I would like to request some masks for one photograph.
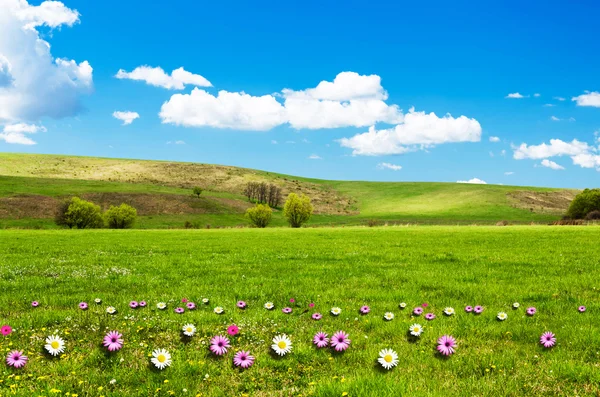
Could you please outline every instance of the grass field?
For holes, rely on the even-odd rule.
[[[0,350],[23,349],[31,359],[24,369],[0,367],[0,395],[35,396],[67,395],[90,396],[375,396],[428,395],[451,396],[596,395],[600,390],[600,339],[598,283],[600,276],[600,227],[427,227],[171,231],[0,231],[0,320],[14,328],[13,334],[0,338]],[[256,356],[255,365],[243,372],[232,367],[232,351],[220,359],[210,355],[206,343],[210,337],[222,333],[234,322],[242,332],[232,340],[233,350],[246,349]],[[311,338],[319,330],[349,332],[352,346],[341,355],[312,347]],[[54,360],[43,354],[43,338],[55,332],[66,339],[66,355]],[[103,335],[112,328],[124,333],[125,347],[111,356],[99,345]],[[270,339],[281,332],[292,336],[293,352],[281,359],[270,353]],[[435,340],[445,333],[458,338],[457,353],[445,360],[434,353]],[[173,365],[163,371],[152,370],[148,356],[154,348],[167,348],[173,356]],[[399,366],[386,373],[375,363],[381,348],[392,348],[399,353]],[[206,296],[211,303],[180,315],[172,312],[183,297],[198,303]],[[411,317],[411,309],[425,302],[437,318],[431,322]],[[559,342],[552,350],[540,347],[539,336],[547,330],[555,333]],[[180,330],[184,323],[194,323],[199,330],[188,344],[181,341]],[[418,342],[407,338],[408,326],[416,321],[427,327]],[[465,314],[464,305],[484,305],[482,315]],[[149,301],[145,309],[128,309],[129,300]],[[448,318],[441,313],[446,306],[455,307],[457,314]],[[332,306],[339,306],[343,312],[338,318],[327,314]],[[313,310],[325,314],[319,323],[309,318]],[[537,308],[537,315],[527,318],[524,310],[531,305]],[[361,317],[357,309],[367,303],[372,312]],[[387,322],[381,317],[385,311],[395,312],[395,320]],[[294,297],[293,314],[280,312]],[[509,313],[506,322],[495,319],[499,310]],[[168,309],[160,312],[155,306],[158,301],[168,302]],[[109,304],[119,310],[113,317],[104,312]],[[87,312],[76,308],[82,300],[91,304]],[[220,317],[211,311],[218,304],[226,309]],[[249,303],[243,311],[234,306],[239,299]],[[266,311],[262,305],[271,300],[276,310]],[[587,313],[578,313],[577,306],[587,305]],[[35,310],[29,303],[35,299],[41,303]],[[400,301],[409,304],[405,311],[398,308]],[[522,304],[518,310],[512,310],[513,301]],[[92,302],[101,297],[101,306]]]

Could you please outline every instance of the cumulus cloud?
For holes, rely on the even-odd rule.
[[[560,121],[561,119],[553,115],[554,116],[552,116],[549,118],[553,121]]]
[[[566,169],[555,162],[547,159],[545,159],[539,164],[544,167],[550,168],[554,170],[563,170]]]
[[[491,136],[489,139],[489,141],[495,143],[500,142],[500,138],[495,136]]]
[[[592,92],[586,91],[586,93],[572,98],[572,101],[576,102],[577,106],[600,107],[600,92]]]
[[[116,111],[112,113],[113,117],[119,120],[123,121],[123,125],[131,125],[134,120],[139,118],[140,117],[138,113],[137,112],[127,111]]]
[[[5,141],[6,143],[13,144],[33,145],[37,143],[30,138],[25,134],[34,134],[38,132],[45,132],[47,131],[45,127],[32,124],[18,123],[16,124],[11,124],[4,126],[3,131],[0,135],[0,141]]]
[[[308,159],[315,160],[320,160],[323,158],[321,157],[320,156],[316,154],[313,154],[309,156]]]
[[[385,162],[384,162],[377,164],[377,168],[383,170],[387,169],[395,171],[401,170],[402,168],[402,166]]]
[[[559,139],[551,139],[549,144],[543,143],[539,145],[528,145],[524,143],[514,149],[514,153],[513,157],[518,160],[523,159],[541,159],[559,156],[573,156],[589,152],[591,148],[587,143],[579,141],[575,139],[571,142],[565,142]]]
[[[505,98],[510,99],[521,99],[527,97],[517,92],[513,93],[509,93]]]
[[[358,134],[349,138],[343,138],[339,140],[340,146],[353,149],[353,155],[367,155],[374,156],[381,155],[400,154],[445,143],[468,142],[478,142],[481,138],[481,126],[477,120],[462,116],[455,118],[448,114],[440,118],[434,113],[417,112],[412,108],[409,112],[405,116],[403,122],[390,129],[377,130],[375,127],[371,127],[368,132]]]
[[[36,121],[43,117],[61,118],[75,115],[82,110],[81,96],[90,93],[93,88],[92,74],[93,70],[87,60],[79,63],[73,60],[52,57],[50,44],[41,38],[35,27],[45,26],[51,28],[58,28],[62,26],[71,26],[79,21],[79,13],[66,7],[59,1],[46,1],[37,6],[30,5],[24,0],[0,0],[0,75],[0,122],[5,124],[21,121]]]
[[[469,180],[461,180],[457,181],[457,183],[472,184],[487,184],[487,182],[478,178],[473,178]]]
[[[161,67],[152,67],[144,65],[136,68],[130,72],[120,69],[115,76],[117,79],[127,79],[139,81],[143,81],[147,84],[172,90],[183,90],[187,84],[201,87],[212,87],[212,84],[204,77],[187,71],[182,67],[171,72],[169,76]]]
[[[542,95],[538,93],[534,93],[533,96],[536,97],[536,98],[541,96]]]
[[[514,172],[510,171],[509,172],[505,172],[504,175],[509,176],[514,174]]]

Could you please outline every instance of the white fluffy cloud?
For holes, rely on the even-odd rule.
[[[57,28],[65,25],[71,26],[80,20],[78,12],[65,7],[63,3],[55,1],[46,1],[37,6],[30,5],[24,0],[0,0],[0,123],[6,124],[17,121],[36,121],[43,117],[57,118],[75,115],[82,110],[81,95],[90,93],[93,89],[92,76],[93,69],[86,60],[80,63],[66,59],[54,59],[50,51],[50,44],[40,37],[35,27],[42,26]]]
[[[316,154],[311,154],[308,158],[308,159],[315,160],[320,160],[323,158]]]
[[[563,170],[566,169],[555,162],[547,159],[545,159],[539,164],[544,167],[550,168],[554,170]]]
[[[583,153],[573,156],[572,157],[573,163],[583,168],[594,168],[600,172],[600,155],[589,153]]]
[[[401,170],[402,168],[402,166],[390,163],[384,162],[377,164],[377,168],[383,170],[387,169],[395,171]]]
[[[461,180],[457,181],[457,183],[474,184],[488,184],[485,181],[478,178],[473,178],[469,180]]]
[[[514,158],[518,160],[523,159],[541,159],[559,156],[573,156],[589,152],[591,148],[587,143],[579,141],[575,139],[571,142],[565,142],[559,139],[551,139],[549,145],[545,143],[538,145],[528,145],[524,143],[514,149]]]
[[[509,93],[505,98],[510,99],[521,99],[527,97],[517,92],[513,93]]]
[[[138,113],[137,112],[127,111],[116,111],[114,112],[113,112],[112,116],[117,119],[123,121],[123,125],[131,125],[134,120],[139,118],[140,117]]]
[[[13,144],[33,145],[37,143],[30,138],[25,134],[34,134],[38,132],[47,132],[45,127],[32,124],[19,123],[17,124],[10,124],[5,126],[2,133],[0,133],[0,141],[5,141],[6,143]]]
[[[120,69],[115,76],[117,79],[127,79],[139,81],[143,81],[150,85],[173,90],[183,90],[187,84],[201,87],[212,87],[212,84],[204,77],[187,71],[182,67],[171,72],[171,75],[166,74],[164,70],[160,67],[140,66],[130,72]]]
[[[440,144],[462,142],[478,142],[481,138],[481,126],[477,120],[462,116],[455,118],[448,114],[440,118],[434,113],[416,112],[413,108],[405,116],[403,122],[390,129],[377,130],[372,126],[368,132],[358,134],[349,138],[343,138],[339,140],[341,146],[353,149],[353,155],[368,155],[372,156],[383,155],[400,154]]]
[[[489,139],[489,141],[495,143],[500,142],[500,138],[495,136],[491,136]]]
[[[577,106],[600,107],[600,92],[586,92],[587,93],[572,98],[572,101],[576,102]]]
[[[360,75],[354,72],[341,72],[334,78],[333,82],[321,81],[315,88],[311,88],[301,91],[295,91],[288,89],[284,89],[283,93],[285,97],[302,96],[306,96],[313,99],[339,101],[348,101],[358,99],[375,99],[386,100],[388,96],[387,92],[382,88],[380,75]]]

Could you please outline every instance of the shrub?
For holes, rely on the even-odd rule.
[[[255,226],[260,228],[264,228],[271,222],[272,214],[272,209],[268,205],[264,204],[259,204],[252,208],[249,208],[246,212],[246,216],[251,222]]]
[[[87,201],[81,199],[77,197],[74,197],[61,204],[55,218],[57,225],[80,229],[91,228],[100,228],[104,225],[104,220],[99,206]]]
[[[370,227],[375,227],[379,225],[379,221],[375,219],[369,219],[367,222],[367,226]],[[387,227],[387,224],[386,225]]]
[[[600,220],[600,210],[595,210],[588,213],[585,218],[587,220]]]
[[[292,228],[299,228],[310,219],[314,209],[312,205],[309,197],[304,195],[300,196],[294,193],[290,193],[284,205],[284,216],[287,218],[288,222]]]
[[[137,210],[133,207],[124,203],[119,206],[110,206],[108,210],[104,214],[107,226],[112,229],[122,229],[131,228],[134,224],[136,220],[137,216]]]
[[[72,199],[63,200],[59,205],[55,214],[55,224],[59,226],[72,228],[74,225],[71,219],[66,216],[67,212],[71,203]]]
[[[199,198],[201,194],[203,191],[203,189],[199,187],[194,187],[193,190],[193,194],[197,196]]]
[[[600,210],[600,189],[586,189],[577,195],[571,203],[567,213],[568,216],[574,219],[582,219],[589,213],[596,210]]]

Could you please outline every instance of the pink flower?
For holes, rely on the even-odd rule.
[[[312,319],[317,321],[321,319],[322,318],[322,314],[318,313],[314,313],[311,317],[312,317]]]
[[[182,298],[181,301],[183,303],[187,303],[188,301],[188,299],[186,298]]]
[[[123,345],[123,335],[119,333],[116,331],[112,331],[105,335],[103,339],[103,344],[110,352],[117,351],[121,349]]]
[[[423,313],[423,309],[420,307],[416,307],[415,309],[414,307],[413,313],[414,315],[419,316]]]
[[[81,310],[87,310],[88,308],[88,304],[85,302],[80,302],[82,303],[78,303],[80,304],[78,305]]]
[[[545,332],[540,338],[540,343],[546,348],[550,348],[554,346],[556,342],[556,338],[554,334],[551,332]]]
[[[234,336],[238,334],[239,332],[239,328],[234,324],[233,324],[227,328],[227,333],[232,336]]]
[[[443,355],[448,356],[452,355],[455,351],[456,346],[457,347],[455,338],[449,335],[445,335],[438,339],[437,344],[438,342],[437,350]]]
[[[140,301],[139,304],[140,307],[145,307],[147,306],[147,302],[145,301]]]
[[[292,313],[292,309],[288,307],[286,307],[282,309],[282,312],[286,314],[288,314]]]
[[[227,353],[227,349],[231,347],[230,344],[229,340],[225,337],[219,335],[212,338],[210,342],[210,346],[209,348],[214,354],[219,356],[223,355]]]
[[[288,301],[291,303],[295,303],[296,302],[294,298],[292,298]]]
[[[31,305],[33,306],[31,307],[37,307],[39,306],[39,302],[37,301],[32,301]]]
[[[430,321],[434,319],[435,319],[436,316],[432,313],[428,313],[424,316],[425,318],[425,319]]]
[[[180,314],[184,313],[185,310],[183,308],[179,307],[177,308],[175,308],[174,311],[175,313]]]
[[[315,303],[311,303],[307,306],[309,306],[309,308],[314,308],[315,307]]]
[[[12,328],[8,325],[3,325],[0,329],[0,333],[5,336],[10,335],[12,332]]]
[[[584,306],[579,306],[578,309],[579,312],[582,313],[586,311],[586,307]]]
[[[327,346],[329,342],[329,339],[327,334],[323,332],[320,332],[315,335],[313,339],[313,343],[319,348],[322,348]]]
[[[368,314],[370,311],[370,310],[369,306],[365,305],[360,308],[360,313],[364,315],[364,314]]]
[[[526,314],[529,316],[533,316],[536,312],[537,311],[535,307],[529,307],[528,309],[527,307]]]
[[[429,306],[428,303],[425,302],[424,304],[423,302],[421,306],[424,308]]]
[[[129,307],[133,309],[137,308],[138,306],[138,302],[136,301],[132,301],[129,303]]]
[[[237,307],[241,309],[245,309],[247,306],[246,302],[244,301],[238,301],[237,303]]]
[[[349,346],[351,341],[348,338],[348,334],[342,331],[338,331],[332,336],[331,341],[331,347],[332,347],[337,351],[345,351]]]
[[[255,357],[250,355],[250,352],[246,351],[240,351],[234,355],[233,362],[235,366],[241,367],[245,369],[248,368],[253,365],[255,358]]]
[[[14,350],[9,353],[6,359],[7,365],[15,368],[19,368],[24,367],[28,360],[28,357],[24,355],[22,351],[20,351]]]
[[[186,306],[189,310],[193,310],[197,307],[196,306],[194,302],[188,302],[187,301]]]
[[[465,312],[469,313],[473,311],[473,307],[471,306],[466,306],[465,308]]]
[[[478,305],[474,307],[474,313],[477,314],[481,314],[484,310],[484,308],[483,307]]]

